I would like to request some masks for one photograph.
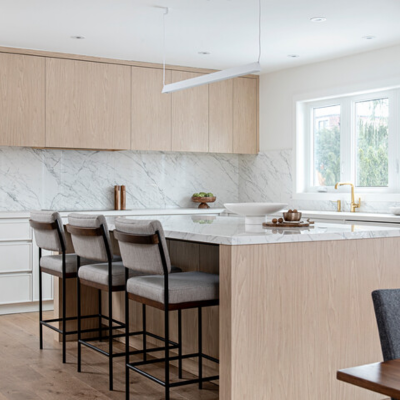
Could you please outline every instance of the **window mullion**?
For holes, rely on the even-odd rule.
[[[341,181],[353,181],[353,174],[352,172],[354,167],[352,159],[352,154],[354,154],[353,132],[352,125],[352,102],[348,99],[343,99],[341,105],[342,110],[341,133],[341,162],[342,166],[341,173]]]

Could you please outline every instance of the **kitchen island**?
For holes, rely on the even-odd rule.
[[[281,400],[286,399],[309,400],[358,400],[379,399],[379,395],[336,381],[336,369],[375,362],[382,359],[370,292],[376,289],[400,287],[400,275],[398,263],[400,259],[400,226],[376,226],[335,223],[318,223],[308,229],[264,229],[260,226],[245,226],[244,218],[212,216],[166,216],[157,218],[162,222],[169,245],[172,262],[184,270],[201,270],[220,274],[220,310],[208,309],[204,325],[205,351],[220,357],[220,400]],[[195,313],[184,313],[184,341],[195,343],[196,329]],[[115,294],[114,315],[123,318],[123,294]],[[157,331],[160,317],[155,314],[150,318],[149,326]],[[172,338],[176,335],[176,321],[172,318],[170,327]],[[133,325],[140,325],[140,312],[133,315]],[[113,222],[110,218],[110,230]]]

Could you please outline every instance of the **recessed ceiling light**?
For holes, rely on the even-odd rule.
[[[291,58],[299,58],[300,56],[296,54],[289,54],[288,57]]]
[[[205,51],[201,51],[197,53],[200,55],[210,55],[210,52]]]
[[[309,19],[311,20],[309,21],[314,22],[324,22],[328,19],[324,17],[314,17]]]
[[[362,38],[366,40],[371,40],[376,38],[376,36],[372,36],[368,35],[369,36],[363,36]]]
[[[81,40],[86,38],[82,36],[81,36],[71,36],[72,40],[73,39]]]

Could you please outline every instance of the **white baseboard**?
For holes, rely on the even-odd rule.
[[[31,302],[27,303],[6,304],[0,305],[0,315],[20,313],[37,312],[39,311],[39,302]],[[52,299],[48,301],[43,301],[43,311],[49,311],[54,309],[54,303]]]

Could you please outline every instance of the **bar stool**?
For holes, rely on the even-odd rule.
[[[126,284],[125,299],[126,340],[126,399],[129,400],[130,391],[129,376],[129,371],[132,370],[165,387],[165,399],[170,400],[170,388],[197,383],[201,390],[203,382],[217,380],[219,376],[202,377],[202,359],[206,358],[214,362],[219,363],[217,359],[202,353],[202,307],[219,306],[219,276],[200,272],[184,272],[176,274],[171,274],[171,264],[165,236],[161,223],[156,220],[149,221],[118,218],[115,223],[116,229],[114,236],[119,242],[121,254],[124,263]],[[164,311],[165,320],[164,331],[165,342],[164,351],[164,359],[146,360],[130,363],[129,350],[129,299]],[[198,308],[198,353],[183,355],[181,343],[181,310]],[[170,378],[169,361],[178,360],[179,366],[179,378],[182,378],[182,359],[198,357],[199,378],[171,383]],[[178,310],[178,335],[179,339],[178,356],[170,357],[169,334],[169,311]],[[165,380],[163,381],[137,367],[156,362],[165,362]],[[133,268],[148,275],[141,276],[129,277],[129,271]]]
[[[39,323],[40,349],[43,349],[43,325],[61,334],[62,336],[62,357],[63,363],[66,363],[66,335],[77,334],[77,331],[67,331],[66,326],[67,321],[77,320],[77,317],[66,317],[66,279],[77,278],[77,254],[66,254],[73,251],[72,243],[68,241],[65,235],[61,218],[59,212],[47,211],[32,211],[30,215],[30,225],[33,229],[36,242],[39,248]],[[62,318],[43,320],[42,293],[42,272],[62,278]],[[42,250],[57,252],[62,254],[56,255],[42,256]],[[62,329],[57,328],[51,324],[57,322],[62,322]],[[91,263],[91,260],[81,259],[81,263],[85,265]]]
[[[126,325],[118,320],[113,319],[113,309],[112,292],[125,291],[125,269],[119,257],[117,262],[114,256],[107,223],[104,215],[90,215],[75,213],[69,215],[68,219],[69,223],[66,227],[67,232],[71,233],[72,242],[75,250],[78,256],[78,372],[81,372],[81,344],[109,357],[109,389],[113,391],[113,358],[118,357],[125,356],[125,352],[113,353],[113,339],[125,337],[125,333],[121,334],[113,334],[113,330],[118,329],[125,329]],[[83,340],[81,335],[82,331],[81,326],[81,284],[98,289],[99,297],[99,308],[101,308],[101,290],[108,292],[108,305],[109,315],[105,316],[99,313],[99,337]],[[101,334],[101,322],[104,317],[108,322],[108,353],[90,342],[95,340],[102,339]],[[80,263],[81,257],[84,257],[96,260],[100,263],[83,266]],[[130,336],[146,334],[145,321],[145,313],[143,316],[143,331],[129,333]],[[131,269],[130,276],[140,275],[141,273]],[[144,351],[132,351],[131,354],[142,354]]]

